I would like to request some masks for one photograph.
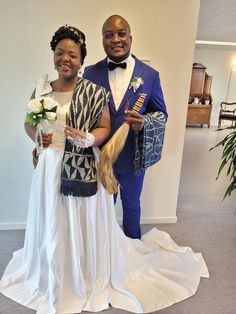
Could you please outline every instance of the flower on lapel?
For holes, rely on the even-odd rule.
[[[139,87],[144,84],[144,82],[142,78],[140,77],[133,77],[133,78],[130,85],[129,89],[132,88],[133,88],[134,92],[136,92]]]

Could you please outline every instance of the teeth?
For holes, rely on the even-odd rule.
[[[67,64],[62,64],[59,66],[65,66],[70,68],[71,67]]]

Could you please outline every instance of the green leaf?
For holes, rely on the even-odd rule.
[[[30,123],[31,119],[29,114],[27,114],[25,118],[25,122],[28,123]]]
[[[217,179],[218,179],[223,169],[227,164],[228,166],[226,174],[230,179],[230,183],[227,188],[224,195],[224,199],[227,197],[231,196],[234,190],[236,193],[236,126],[230,126],[230,127],[219,129],[216,131],[226,130],[226,129],[230,130],[234,130],[228,134],[218,143],[213,147],[210,150],[210,151],[217,147],[223,146],[222,147],[222,151],[221,162],[218,171],[216,180]]]

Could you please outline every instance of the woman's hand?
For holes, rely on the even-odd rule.
[[[92,133],[87,133],[78,129],[73,128],[69,125],[65,125],[65,133],[68,140],[73,144],[78,138],[83,139],[78,141],[76,142],[81,142],[86,144],[80,147],[90,147],[88,146],[96,147],[100,145],[107,139],[110,132],[110,118],[109,109],[108,105],[105,105],[99,122],[97,127],[90,132]]]
[[[73,140],[79,137],[82,138],[86,138],[86,132],[82,131],[78,129],[73,128],[67,125],[65,127],[65,133],[68,139],[72,138],[71,139]]]
[[[141,131],[144,125],[144,119],[143,115],[139,114],[138,112],[127,110],[125,110],[125,119],[128,123],[129,121],[130,126],[133,131],[137,132]]]
[[[54,134],[50,133],[42,133],[44,132],[41,133],[42,137],[42,145],[45,149],[46,148],[52,143],[52,135]],[[38,138],[40,144],[41,144],[40,141],[40,136],[39,139]]]
[[[95,140],[95,136],[91,133],[82,131],[78,129],[71,128],[70,126],[66,126],[65,128],[65,132],[68,140],[69,140],[71,144],[81,148],[87,148],[94,145]]]
[[[38,136],[37,140],[39,144],[46,148],[52,143],[52,133],[43,133],[42,131],[41,136]],[[26,132],[32,140],[33,141],[35,141],[35,139],[37,131],[36,127],[29,124],[30,123],[25,123],[25,128]],[[42,142],[41,144],[41,140],[42,138]]]

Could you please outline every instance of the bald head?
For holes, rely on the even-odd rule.
[[[122,16],[118,15],[111,15],[111,16],[107,18],[103,25],[102,30],[103,35],[104,33],[105,28],[106,30],[106,25],[111,23],[113,24],[120,23],[122,22],[125,26],[127,30],[129,33],[129,34],[131,33],[131,29],[129,24],[126,19],[125,20]]]

